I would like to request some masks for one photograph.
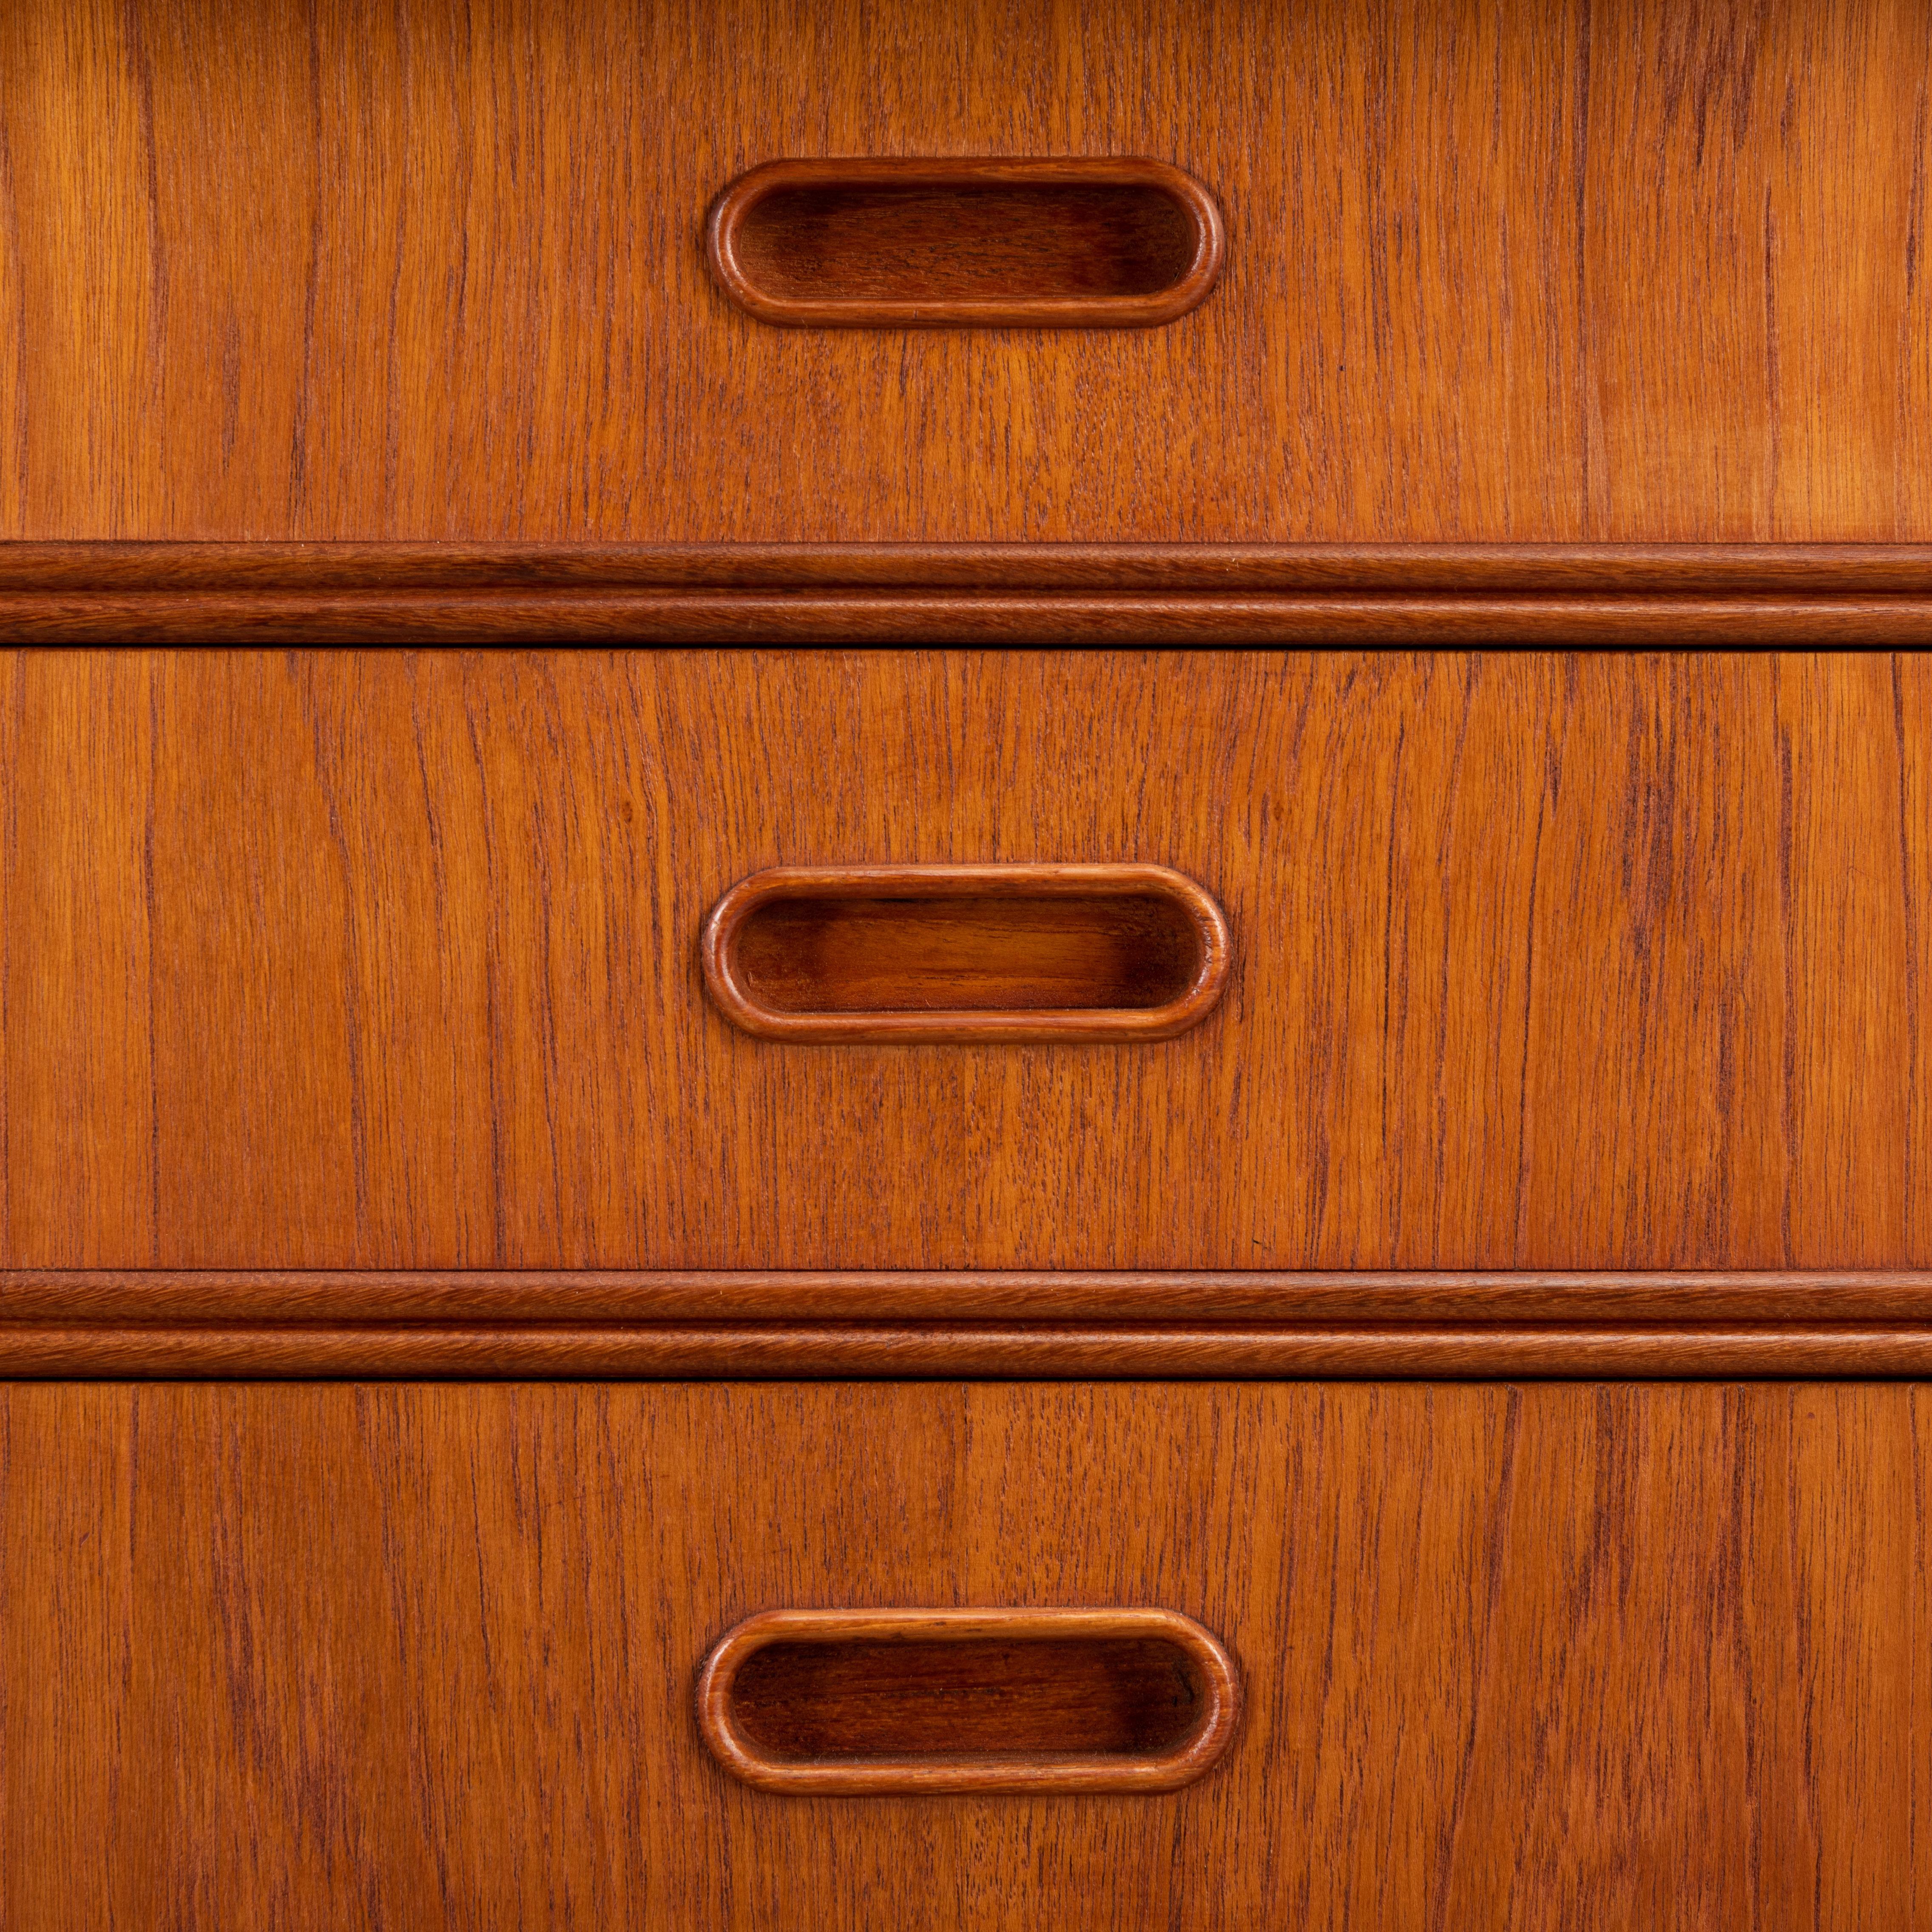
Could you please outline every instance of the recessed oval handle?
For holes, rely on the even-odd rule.
[[[1220,999],[1231,950],[1221,909],[1199,885],[1166,867],[1144,865],[773,868],[740,882],[716,905],[706,922],[701,946],[704,976],[712,999],[733,1024],[757,1036],[806,1043],[1131,1042],[1166,1040],[1198,1024]]]
[[[1228,1653],[1204,1627],[1177,1612],[1137,1609],[782,1610],[756,1616],[728,1634],[706,1659],[697,1690],[700,1729],[712,1753],[732,1774],[764,1790],[824,1795],[1002,1792],[1160,1792],[1190,1784],[1213,1766],[1231,1742],[1240,1711],[1239,1682]]]
[[[792,159],[768,162],[734,181],[714,202],[707,228],[707,249],[716,276],[735,303],[760,320],[788,326],[1135,327],[1166,323],[1198,305],[1218,278],[1224,252],[1223,226],[1215,198],[1195,177],[1166,164],[1141,158]]]

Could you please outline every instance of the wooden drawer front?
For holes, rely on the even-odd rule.
[[[353,1924],[791,1928],[1222,1928],[1472,1926],[1538,1932],[1751,1924],[1900,1932],[1931,1917],[1925,1534],[1910,1502],[1932,1480],[1925,1392],[1907,1388],[821,1386],[14,1388],[0,1405],[8,1700],[0,1708],[0,1914],[10,1928],[166,1923],[299,1931]],[[1225,1642],[1245,1682],[1246,1708],[1228,1754],[1200,1781],[1165,1796],[842,1798],[770,1795],[730,1780],[703,1748],[693,1704],[699,1661],[728,1628],[762,1609],[1156,1604],[1193,1616]]]
[[[19,1268],[1922,1268],[1932,1262],[1924,989],[1932,984],[1932,660],[1921,657],[1001,652],[433,653],[22,652],[4,667],[4,1263]],[[776,864],[1153,862],[1197,880],[1227,911],[1233,962],[1220,1005],[1178,1038],[1120,1044],[800,1045],[738,1031],[705,998],[698,946],[706,913],[734,882]]]
[[[1918,271],[1930,12],[1919,1],[1547,0],[1450,16],[1425,0],[1342,0],[1328,6],[973,0],[935,24],[928,0],[797,6],[788,0],[428,1],[386,14],[358,3],[130,0],[118,7],[11,6],[0,27],[1,536],[707,541],[902,539],[1889,541],[1932,536],[1932,278]],[[735,308],[705,262],[706,206],[755,164],[824,157],[1148,157],[1197,176],[1226,211],[1226,270],[1200,308],[1154,328],[785,329]]]

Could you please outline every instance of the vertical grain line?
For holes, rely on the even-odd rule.
[[[430,770],[427,727],[420,686],[421,652],[410,652],[404,659],[404,681],[409,694],[410,736],[415,756],[430,859],[432,902],[434,910],[438,995],[444,1011],[452,1010],[452,926],[444,830]],[[460,1190],[463,1167],[459,1144],[464,1113],[462,1082],[454,1055],[448,1063],[452,1130],[449,1152],[452,1189]],[[457,1229],[459,1254],[466,1252],[460,1213]]]
[[[1390,1217],[1382,1232],[1387,1253],[1400,1253],[1407,1191],[1402,1135],[1394,1127],[1396,1110],[1390,1106],[1390,1064],[1395,1064],[1398,1090],[1406,1034],[1410,977],[1408,964],[1409,900],[1397,868],[1396,854],[1404,812],[1400,778],[1407,740],[1406,718],[1398,721],[1390,765],[1391,808],[1385,856],[1382,929],[1382,1022],[1378,1087],[1381,1102],[1380,1146],[1385,1197],[1391,1204]],[[1396,962],[1397,905],[1402,908],[1402,965],[1399,973]]]
[[[1441,1251],[1444,1205],[1450,1179],[1445,1155],[1450,1130],[1449,1100],[1447,1087],[1448,1049],[1454,982],[1452,967],[1452,931],[1455,894],[1451,854],[1455,811],[1461,795],[1468,734],[1477,690],[1486,666],[1484,653],[1471,653],[1462,667],[1462,698],[1446,784],[1439,807],[1438,849],[1442,855],[1439,871],[1443,922],[1434,1046],[1436,1142],[1432,1164],[1433,1203],[1430,1222],[1430,1252]]]
[[[322,70],[317,0],[305,0],[304,14],[309,104],[312,117],[311,137],[314,169],[308,214],[307,262],[304,274],[300,372],[296,384],[290,433],[288,513],[290,535],[303,535],[309,488],[309,425],[317,377],[316,329],[323,237],[323,212],[326,190],[324,164]]]
[[[3,742],[4,759],[0,762],[0,783],[5,788],[4,838],[0,838],[0,1253],[10,1264],[15,1259],[12,1220],[13,1198],[10,1129],[14,1034],[10,1025],[13,958],[12,915],[18,866],[20,762],[25,740],[26,653],[17,650],[8,654],[10,688],[9,730]]]
[[[500,1003],[498,946],[493,924],[486,938],[484,953],[487,1024],[487,1064],[494,1262],[497,1266],[508,1266],[507,1180],[503,1137],[500,1064],[503,1055],[503,1020]],[[485,874],[490,885],[489,904],[494,907],[501,904],[497,878],[497,839],[490,773],[477,718],[474,693],[466,662],[462,694],[465,725],[478,775]]]
[[[1932,129],[1928,129],[1928,106],[1932,106],[1932,82],[1922,82],[1916,102],[1911,142],[1913,157],[1904,246],[1905,290],[1908,299],[1916,292],[1922,271],[1921,261],[1927,198],[1928,147],[1932,147]]]
[[[331,668],[342,669],[342,662],[324,655],[313,677],[298,652],[286,653],[284,662],[299,691],[305,688],[315,773],[340,876],[344,908],[343,939],[346,982],[342,990],[345,1049],[348,1060],[347,1102],[358,1253],[364,1253],[369,1222],[369,1170],[368,1138],[368,1076],[362,1032],[365,992],[362,971],[362,942],[356,890],[358,868],[341,809],[340,787],[349,775],[342,766],[353,742],[345,732],[332,747],[326,734],[322,710],[326,695],[320,682]],[[346,661],[352,676],[358,660]]]
[[[1790,1266],[1796,1247],[1793,1222],[1793,1175],[1800,1166],[1798,1050],[1796,1036],[1799,1015],[1798,952],[1800,940],[1795,898],[1795,805],[1792,735],[1776,702],[1780,667],[1774,662],[1772,676],[1779,782],[1778,830],[1778,878],[1784,957],[1784,1006],[1782,1034],[1781,1122],[1784,1140],[1780,1216],[1782,1264]]]
[[[1904,292],[1899,320],[1902,352],[1908,367],[1915,355],[1932,357],[1926,342],[1928,316],[1912,313],[1923,275],[1922,255],[1927,210],[1928,153],[1932,153],[1932,82],[1922,80],[1916,104],[1912,136],[1912,164],[1907,201],[1904,244]],[[1913,526],[1906,518],[1916,514],[1922,520],[1925,474],[1922,461],[1915,468],[1911,464],[1911,451],[1922,448],[1926,427],[1923,414],[1913,407],[1907,383],[1898,384],[1897,409],[1902,418],[1904,476],[1894,473],[1892,512],[1894,532],[1904,535]],[[1906,490],[1914,493],[1908,512]]]
[[[1485,1713],[1484,1700],[1496,1671],[1495,1630],[1503,1597],[1503,1581],[1513,1510],[1524,1391],[1511,1384],[1504,1392],[1500,1469],[1484,1539],[1486,1587],[1481,1642],[1474,1679],[1470,1688],[1469,1717],[1456,1764],[1454,1791],[1448,1817],[1438,1834],[1435,1894],[1429,1916],[1430,1932],[1445,1932],[1455,1858],[1475,1767],[1478,1739]]]
[[[1595,501],[1594,350],[1589,304],[1588,194],[1592,74],[1592,0],[1576,0],[1574,91],[1570,120],[1573,170],[1575,328],[1574,377],[1577,385],[1579,493],[1589,535],[1600,521]]]
[[[1924,1090],[1921,1053],[1918,903],[1913,883],[1912,860],[1915,832],[1924,832],[1911,816],[1909,770],[1910,745],[1906,727],[1900,657],[1894,652],[1889,660],[1895,752],[1897,755],[1900,866],[1905,941],[1904,983],[1906,1030],[1907,1122],[1902,1138],[1903,1179],[1906,1224],[1903,1233],[1908,1259],[1918,1253],[1914,1222],[1916,1203],[1918,1136],[1916,1124]]]
[[[150,526],[157,509],[164,523],[171,520],[168,476],[172,466],[172,444],[166,428],[166,324],[169,298],[168,262],[163,226],[158,160],[159,133],[156,115],[154,74],[143,25],[142,0],[125,0],[122,12],[137,98],[146,207],[146,224],[151,284],[147,345],[153,364],[148,378],[154,419],[151,427],[162,488],[159,506],[141,506],[136,512],[136,524]]]
[[[412,176],[417,164],[414,144],[405,139],[402,149],[402,177],[395,201],[397,211],[384,334],[383,482],[381,524],[387,531],[398,530],[402,437],[402,350],[399,320],[404,266],[409,252],[410,220],[413,201]],[[401,123],[406,130],[413,124],[408,18],[404,0],[396,0],[392,14],[398,52]]]
[[[147,1067],[148,1157],[149,1204],[148,1251],[152,1264],[158,1265],[163,1260],[160,1055],[160,1001],[157,964],[157,936],[159,928],[158,892],[155,850],[161,729],[160,688],[165,659],[164,653],[148,652],[148,740],[142,865],[145,916]]]
[[[1545,754],[1542,782],[1538,790],[1536,824],[1531,844],[1522,958],[1523,987],[1518,1076],[1517,1152],[1513,1258],[1522,1256],[1526,1242],[1532,1181],[1528,1112],[1531,1076],[1536,971],[1538,962],[1536,921],[1542,880],[1542,850],[1552,796],[1561,784],[1562,736],[1567,730],[1570,693],[1566,690],[1563,722],[1556,741]]]
[[[8,252],[14,278],[11,323],[15,332],[13,352],[15,384],[12,423],[9,435],[18,500],[12,534],[24,534],[28,524],[28,497],[30,484],[28,314],[28,292],[29,281],[21,230],[17,185],[14,172],[8,116],[0,104],[0,217],[4,217]]]
[[[1777,276],[1778,236],[1771,186],[1767,183],[1763,197],[1762,246],[1763,251],[1762,275],[1768,434],[1766,492],[1768,526],[1763,533],[1775,539],[1783,520],[1780,490],[1782,458],[1782,405]]]

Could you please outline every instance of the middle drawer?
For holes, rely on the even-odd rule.
[[[4,1262],[14,1268],[1648,1268],[1932,1265],[1932,1219],[1905,1183],[1932,1150],[1932,1084],[1916,1078],[1913,986],[1932,983],[1924,904],[1932,902],[1932,668],[1920,657],[1100,652],[130,652],[20,653],[6,717],[8,1014],[34,1050],[10,1060]],[[753,1036],[706,997],[700,934],[724,892],[766,868],[945,865],[1161,866],[1195,881],[1225,910],[1231,941],[1224,997],[1176,1037],[834,1044]]]

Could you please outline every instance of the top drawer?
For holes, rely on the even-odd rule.
[[[1919,0],[1538,0],[1474,8],[1405,0],[1294,4],[880,0],[862,8],[772,0],[418,0],[406,8],[130,1],[0,9],[0,538],[590,541],[1932,540],[1932,276],[1924,272],[1923,76],[1932,64],[1932,11]],[[706,268],[706,210],[747,169],[781,157],[1147,157],[1198,178],[1226,216],[1226,268],[1204,304],[1162,327],[1124,329],[778,328],[734,308]]]
[[[0,1204],[10,1268],[1846,1268],[1932,1266],[1932,1106],[1922,1012],[1932,964],[1932,657],[1096,652],[16,652],[0,690]],[[699,938],[722,895],[767,867],[994,863],[1168,866],[1213,895],[1232,936],[1224,996],[1204,1020],[1170,1037],[820,1043],[740,1031],[705,996]],[[1099,956],[1126,1005],[1184,997],[1188,959],[1068,951],[1050,926],[1044,974]]]

